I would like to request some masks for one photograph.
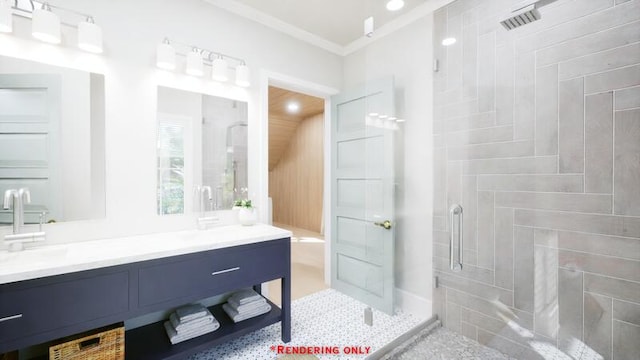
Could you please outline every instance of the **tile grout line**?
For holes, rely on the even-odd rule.
[[[612,119],[612,175],[612,191],[611,189],[612,197],[612,209],[611,213],[614,217],[616,214],[615,207],[616,203],[615,198],[615,182],[616,164],[615,159],[616,153],[615,155],[616,123],[616,114],[615,107],[616,103],[615,98],[615,92],[611,90],[611,105],[612,111],[611,115]]]

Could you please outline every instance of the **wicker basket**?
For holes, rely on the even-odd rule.
[[[85,333],[77,336],[72,340],[63,340],[64,342],[49,348],[49,360],[125,360],[125,333],[123,324],[117,324],[116,327],[110,327],[98,329],[93,331],[89,334]]]

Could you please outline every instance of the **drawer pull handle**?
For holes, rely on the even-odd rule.
[[[231,268],[214,272],[210,275],[217,275],[230,272],[236,271],[240,269],[240,267],[233,267],[235,268]]]
[[[24,315],[22,314],[18,314],[16,315],[10,316],[2,318],[0,318],[0,322],[3,322],[20,318]]]

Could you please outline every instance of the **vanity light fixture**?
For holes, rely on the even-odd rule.
[[[11,6],[10,1],[6,0],[0,0],[0,32],[9,33],[13,32],[12,15],[12,10]]]
[[[387,10],[391,11],[395,11],[399,10],[404,7],[404,1],[402,0],[389,0],[386,5]]]
[[[237,86],[244,87],[249,87],[250,85],[250,74],[248,66],[246,65],[244,61],[242,63],[237,66],[236,67],[236,77],[235,82]]]
[[[193,47],[191,51],[187,54],[186,59],[186,68],[185,72],[189,75],[196,76],[203,76],[204,72],[203,67],[203,60],[202,55],[200,51],[197,47]]]
[[[186,58],[185,63],[185,73],[194,76],[204,76],[204,66],[211,66],[211,72],[210,76],[212,80],[223,82],[229,81],[230,77],[230,71],[235,69],[235,85],[242,87],[250,87],[250,74],[249,69],[244,60],[228,55],[216,52],[197,46],[174,41],[170,42],[168,38],[164,38],[163,42],[157,45],[156,64],[157,67],[165,70],[172,70],[176,69],[176,56],[181,56]],[[233,66],[230,66],[230,61],[232,61]]]
[[[175,50],[166,37],[162,43],[158,44],[157,49],[157,54],[156,63],[157,67],[162,69],[169,70],[174,70],[176,67],[176,54]]]
[[[448,37],[442,40],[442,45],[445,46],[449,46],[455,44],[457,42],[456,38],[452,37]]]
[[[61,43],[61,30],[60,17],[51,11],[51,7],[48,2],[43,2],[41,9],[33,9],[32,26],[32,36],[37,39],[47,43],[56,44]]]
[[[78,47],[83,50],[93,53],[103,53],[102,36],[102,31],[100,27],[96,25],[94,20],[92,16],[88,16],[85,21],[80,22],[78,25]]]
[[[29,0],[22,1],[16,0],[0,0],[0,32],[13,32],[13,26],[12,18],[14,15],[31,20],[31,34],[33,38],[47,43],[56,44],[62,43],[61,25],[65,25],[70,27],[77,28],[77,46],[84,51],[95,53],[103,53],[102,32],[100,27],[95,24],[94,18],[90,15],[78,12],[74,10],[50,4],[48,2]],[[76,25],[62,21],[59,15],[52,10],[69,13],[82,17],[82,21]],[[29,7],[24,6],[29,3]]]
[[[216,81],[223,82],[228,81],[228,62],[221,56],[219,56],[212,61],[212,79]]]
[[[365,122],[366,126],[379,128],[391,130],[399,130],[399,124],[405,122],[405,120],[401,118],[397,118],[396,116],[389,115],[382,113],[371,112],[365,118]]]

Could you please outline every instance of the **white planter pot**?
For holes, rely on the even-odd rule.
[[[237,209],[237,213],[238,221],[241,225],[247,226],[254,225],[257,221],[257,212],[255,208],[247,208],[242,207],[238,208],[235,209]]]

